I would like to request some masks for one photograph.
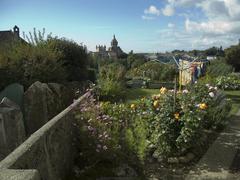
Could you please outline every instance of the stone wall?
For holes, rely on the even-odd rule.
[[[0,177],[3,177],[9,175],[9,179],[16,180],[14,179],[25,180],[39,180],[40,177],[43,180],[61,180],[65,178],[68,174],[72,168],[73,159],[72,134],[73,129],[72,127],[72,123],[74,119],[73,109],[77,107],[81,102],[81,101],[89,96],[89,93],[86,93],[62,112],[49,121],[43,126],[29,137],[29,138],[2,161],[0,163]],[[21,179],[21,174],[25,174],[25,177]],[[22,171],[12,171],[14,170],[24,170]]]

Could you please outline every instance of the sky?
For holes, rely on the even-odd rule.
[[[127,53],[132,50],[135,52],[160,52],[171,51],[177,49],[181,50],[204,49],[214,46],[226,48],[231,45],[237,44],[240,37],[240,0],[21,0],[0,0],[0,30],[10,30],[15,24],[19,27],[21,32],[26,34],[30,31],[32,32],[34,27],[39,30],[46,29],[46,34],[51,33],[55,36],[67,38],[86,45],[90,51],[95,51],[96,45],[105,45],[109,48],[113,35],[115,34],[121,48]]]

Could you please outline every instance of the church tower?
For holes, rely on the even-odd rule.
[[[119,47],[118,46],[118,40],[117,42],[116,38],[114,34],[113,39],[111,42],[111,46],[115,48]]]
[[[19,36],[19,27],[15,25],[13,28],[14,33],[18,38]]]

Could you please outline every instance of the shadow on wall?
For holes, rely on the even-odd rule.
[[[69,90],[64,86],[60,84],[52,83],[47,84],[39,82],[36,82],[30,86],[25,93],[22,85],[16,83],[10,85],[3,90],[0,94],[0,156],[0,160],[2,159],[11,152],[19,145],[29,136],[40,128],[53,117],[60,112],[72,102],[73,96],[73,91]]]
[[[17,180],[61,180],[65,178],[68,174],[72,168],[73,163],[74,151],[72,146],[73,136],[73,122],[75,118],[73,110],[85,99],[89,97],[90,91],[82,96],[72,104],[48,122],[38,130],[34,133],[23,143],[2,161],[0,163],[0,179],[3,180],[10,180],[8,179]]]

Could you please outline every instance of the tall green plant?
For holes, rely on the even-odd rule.
[[[125,91],[125,86],[124,79],[126,71],[124,66],[120,64],[116,63],[112,63],[104,66],[101,66],[98,78],[98,84],[100,88],[100,90],[101,98],[104,100],[108,100],[115,101],[120,99],[123,98]]]

